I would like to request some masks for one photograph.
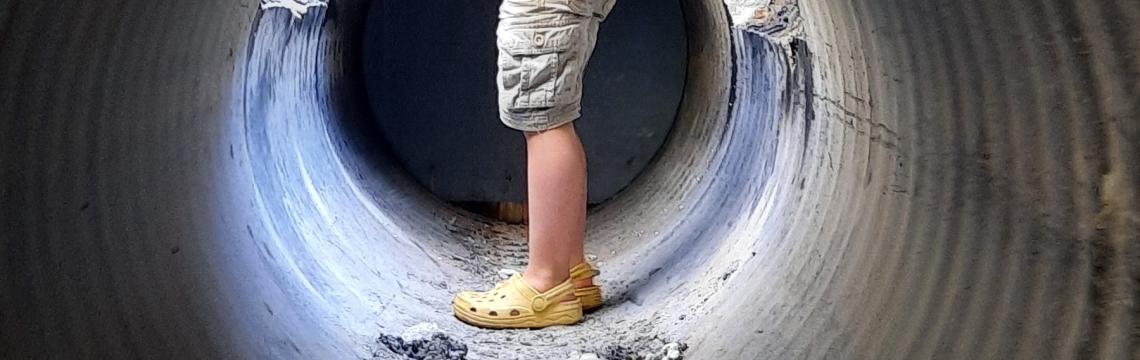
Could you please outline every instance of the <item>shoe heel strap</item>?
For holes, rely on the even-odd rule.
[[[590,264],[588,262],[584,262],[575,266],[570,269],[570,278],[576,281],[580,280],[584,280],[592,278],[600,274],[600,272]]]

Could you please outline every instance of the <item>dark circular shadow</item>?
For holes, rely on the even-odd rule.
[[[389,144],[397,161],[420,183],[443,200],[455,202],[512,202],[525,200],[525,148],[521,134],[500,124],[497,113],[495,28],[498,20],[498,1],[457,4],[446,0],[424,0],[416,1],[372,1],[365,30],[362,63],[368,97],[384,140]],[[617,194],[637,177],[661,147],[674,122],[684,86],[687,57],[684,21],[679,2],[662,2],[655,0],[622,0],[602,26],[596,51],[586,73],[582,118],[575,123],[586,148],[589,161],[590,203],[599,203]]]

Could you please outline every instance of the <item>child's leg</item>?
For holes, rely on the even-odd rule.
[[[500,9],[497,45],[499,50],[497,86],[499,91],[500,119],[506,126],[526,133],[528,163],[529,241],[529,264],[521,277],[512,277],[488,292],[460,292],[452,301],[453,310],[459,319],[474,325],[495,328],[527,328],[572,324],[581,320],[584,307],[583,298],[596,303],[601,289],[594,288],[578,290],[568,282],[571,268],[583,262],[586,213],[586,159],[582,145],[571,123],[580,117],[583,74],[594,47],[599,23],[605,14],[596,12],[595,0],[534,1],[504,0]],[[584,280],[579,286],[591,285]]]
[[[584,241],[586,209],[586,162],[584,150],[572,124],[580,115],[582,84],[585,68],[594,50],[600,21],[612,6],[613,0],[574,0],[556,3],[537,3],[528,5],[507,0],[501,9],[499,26],[500,70],[498,77],[500,116],[506,126],[525,132],[527,138],[529,225],[529,248],[530,262],[524,274],[525,281],[539,290],[545,290],[566,280],[572,267],[584,262]],[[579,288],[593,285],[593,279],[574,282]]]
[[[571,123],[560,127],[542,132],[526,132],[527,143],[529,222],[529,250],[530,262],[523,277],[540,292],[566,281],[571,267],[584,261],[584,247],[583,242],[585,230],[587,185],[585,151]]]

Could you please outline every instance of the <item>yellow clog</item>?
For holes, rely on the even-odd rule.
[[[557,325],[572,325],[583,319],[581,301],[570,296],[575,291],[570,279],[549,290],[541,293],[526,283],[521,275],[516,274],[493,290],[481,293],[464,292],[457,295],[453,301],[453,310],[457,318],[466,323],[479,327],[500,329],[507,328],[542,328]]]
[[[576,288],[574,291],[575,296],[581,301],[583,310],[588,311],[594,310],[602,306],[603,302],[601,288],[596,285],[580,288]],[[587,262],[584,262],[571,268],[571,281],[577,281],[591,279],[600,274],[600,271]]]

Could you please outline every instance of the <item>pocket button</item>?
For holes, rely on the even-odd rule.
[[[540,48],[544,46],[545,46],[547,40],[545,35],[544,37],[544,35],[540,33],[536,33],[533,38],[532,41],[535,46]]]

